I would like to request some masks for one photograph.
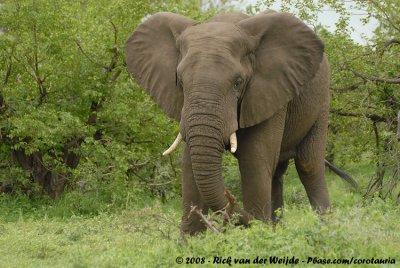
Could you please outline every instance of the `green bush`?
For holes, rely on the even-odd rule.
[[[213,12],[202,12],[199,1],[131,1],[125,0],[107,1],[103,0],[67,1],[13,1],[9,0],[0,5],[0,23],[6,31],[0,37],[0,74],[1,80],[0,103],[0,192],[23,192],[33,196],[43,192],[55,197],[61,194],[65,188],[76,189],[86,192],[101,191],[120,192],[127,188],[134,192],[140,192],[146,189],[157,195],[166,196],[170,193],[179,191],[179,169],[176,157],[162,158],[160,153],[167,147],[177,132],[177,124],[161,113],[154,104],[130,78],[124,63],[124,47],[127,37],[146,15],[165,10],[182,13],[197,19],[204,19]]]

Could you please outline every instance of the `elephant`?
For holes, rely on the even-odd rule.
[[[246,225],[251,218],[271,223],[276,218],[275,211],[283,206],[283,176],[288,167],[289,160],[294,159],[296,169],[313,209],[322,214],[332,210],[325,177],[325,154],[328,124],[330,71],[322,40],[305,23],[291,14],[268,11],[252,16],[240,13],[228,13],[217,15],[204,22],[200,23],[182,15],[166,12],[156,13],[140,24],[126,41],[126,64],[130,74],[168,116],[178,121],[180,133],[174,143],[164,154],[171,153],[180,141],[184,141],[182,165],[182,183],[183,211],[181,231],[186,234],[196,234],[207,228],[197,215],[189,216],[193,205],[206,214],[210,209],[215,212],[239,213],[241,223]],[[238,162],[241,178],[243,208],[233,205],[227,196],[222,173],[222,159],[225,150],[230,150]]]

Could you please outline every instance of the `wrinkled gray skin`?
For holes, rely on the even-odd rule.
[[[324,52],[323,44],[310,28],[293,16],[283,13],[265,12],[253,17],[238,13],[219,15],[204,23],[197,23],[186,17],[170,13],[156,13],[138,27],[126,43],[126,63],[131,74],[166,114],[180,122],[180,131],[185,142],[183,157],[183,218],[181,228],[184,233],[194,234],[206,228],[196,215],[188,218],[191,205],[196,205],[206,213],[210,208],[214,211],[226,209],[228,213],[239,212],[244,225],[252,217],[268,222],[274,218],[274,211],[283,206],[282,189],[282,176],[287,168],[289,159],[294,158],[297,170],[313,208],[322,214],[331,208],[324,173],[325,146],[327,131],[327,121],[329,106],[329,67]],[[234,155],[238,160],[241,176],[244,210],[238,207],[230,207],[225,191],[222,173],[222,156],[225,149],[229,149],[229,137],[234,131],[238,135],[238,149]]]

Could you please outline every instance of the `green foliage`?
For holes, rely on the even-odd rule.
[[[179,228],[181,214],[179,153],[166,158],[161,157],[161,153],[173,139],[178,130],[177,124],[162,114],[154,104],[130,78],[124,65],[124,44],[131,31],[149,14],[159,11],[177,12],[201,21],[216,13],[221,8],[231,8],[226,0],[223,5],[209,4],[207,11],[201,8],[204,1],[196,0],[162,1],[130,0],[84,0],[80,1],[4,0],[0,6],[0,25],[5,31],[0,37],[0,267],[135,267],[182,266],[175,263],[175,257],[204,257],[212,261],[214,256],[245,258],[292,255],[302,259],[312,256],[328,258],[399,258],[399,233],[395,232],[400,212],[396,200],[400,153],[395,134],[397,112],[400,108],[398,84],[391,82],[399,76],[399,19],[394,11],[399,9],[398,1],[353,1],[369,13],[366,19],[375,18],[380,24],[368,45],[357,44],[350,38],[349,13],[345,1],[300,1],[292,0],[282,1],[284,10],[296,13],[314,27],[324,41],[332,70],[332,112],[330,122],[330,145],[332,156],[337,164],[345,166],[371,198],[365,199],[347,187],[335,177],[328,181],[335,213],[321,219],[309,209],[309,201],[294,169],[290,167],[285,180],[285,206],[281,223],[271,227],[255,221],[249,230],[234,226],[219,227],[224,233],[214,234],[209,231],[186,241],[180,237]],[[224,159],[224,173],[227,187],[241,200],[240,179],[236,160],[228,153]],[[327,6],[335,10],[341,15],[333,33],[316,24],[318,10]],[[249,13],[256,13],[275,1],[260,1],[256,6],[248,8]],[[53,198],[65,189],[64,194],[55,200],[37,193],[47,192]]]
[[[129,188],[137,189],[150,188],[155,194],[164,196],[170,192],[177,192],[180,188],[177,178],[179,170],[176,158],[161,158],[160,152],[167,147],[177,131],[177,124],[162,114],[135,83],[130,79],[124,64],[124,51],[125,41],[134,28],[149,14],[165,10],[180,13],[202,21],[216,12],[214,8],[206,12],[201,9],[201,0],[164,1],[126,0],[107,1],[103,0],[67,1],[47,1],[43,0],[25,1],[4,0],[0,7],[0,25],[6,30],[0,37],[0,180],[0,191],[22,191],[34,195],[43,191],[53,196],[60,195],[65,187],[86,191],[93,191],[105,188],[111,191]]]
[[[397,229],[400,212],[399,207],[390,200],[384,201],[376,197],[366,202],[359,195],[346,189],[347,186],[336,178],[329,176],[329,188],[335,212],[320,219],[310,208],[303,188],[296,175],[290,173],[284,183],[285,206],[281,222],[275,226],[256,221],[247,229],[228,225],[222,233],[216,234],[210,231],[195,237],[187,237],[186,242],[179,233],[180,213],[181,204],[179,198],[162,203],[149,199],[141,201],[129,196],[120,201],[110,202],[84,194],[66,195],[55,201],[39,199],[34,202],[22,196],[15,198],[3,195],[0,200],[0,267],[173,267],[192,266],[183,264],[179,265],[174,261],[178,257],[203,257],[211,262],[201,266],[208,267],[216,267],[212,264],[214,256],[253,259],[257,256],[264,258],[271,256],[294,256],[306,261],[308,257],[329,258],[394,258],[397,263],[400,257],[398,249],[400,238]],[[366,174],[368,170],[358,169],[354,170],[357,180]],[[300,263],[300,267],[310,267],[310,265]],[[248,267],[240,264],[233,267]],[[359,267],[360,265],[349,265],[349,267]]]
[[[31,194],[43,191],[58,193],[56,187],[46,189],[46,177],[59,182],[65,187],[86,191],[111,186],[123,189],[127,187],[146,189],[157,195],[165,196],[180,189],[178,156],[161,158],[160,153],[172,139],[177,130],[177,124],[166,118],[130,79],[124,64],[124,42],[134,28],[146,15],[162,10],[182,13],[201,21],[216,13],[220,7],[211,1],[207,12],[201,9],[202,1],[112,1],[66,1],[62,2],[36,1],[10,1],[2,3],[0,24],[6,31],[0,37],[0,75],[2,79],[0,95],[0,160],[0,185],[2,191],[21,190]],[[330,157],[334,157],[339,165],[343,166],[351,160],[356,162],[367,161],[377,167],[377,179],[386,171],[386,176],[392,177],[390,185],[398,181],[399,148],[395,134],[397,112],[400,108],[398,84],[371,79],[395,77],[399,70],[396,18],[391,12],[397,1],[372,2],[361,7],[361,2],[355,1],[355,5],[364,9],[369,14],[365,19],[375,18],[381,23],[369,45],[360,45],[351,40],[348,21],[351,14],[345,1],[289,1],[282,1],[282,10],[296,13],[315,28],[324,41],[332,70],[332,113],[330,125]],[[341,15],[334,33],[329,32],[317,24],[318,11],[327,6]],[[237,176],[236,163],[233,159],[226,161],[225,172],[229,177]],[[250,13],[255,13],[271,5],[275,1],[259,1],[255,6],[247,8]],[[377,190],[383,190],[383,183],[379,182]],[[229,9],[229,2],[225,1],[222,6]]]

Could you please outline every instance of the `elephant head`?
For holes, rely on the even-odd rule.
[[[239,128],[251,127],[269,118],[301,92],[303,85],[315,75],[323,56],[323,44],[310,28],[296,18],[288,14],[266,12],[253,17],[239,15],[226,19],[222,15],[204,23],[198,23],[186,17],[171,13],[157,13],[138,26],[126,43],[126,63],[131,74],[166,114],[180,122],[180,133],[176,143],[182,138],[189,147],[194,177],[199,190],[207,205],[215,211],[222,209],[229,203],[224,193],[224,185],[222,175],[222,157],[224,149],[230,146],[233,153],[238,145],[235,133]]]

